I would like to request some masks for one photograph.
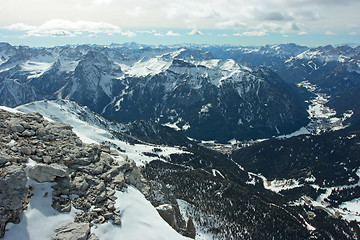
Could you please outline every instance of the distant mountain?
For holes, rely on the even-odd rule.
[[[350,100],[359,98],[360,80],[360,49],[358,45],[349,46],[343,45],[334,47],[329,45],[313,48],[309,48],[292,44],[281,44],[277,45],[267,45],[259,48],[229,47],[213,47],[205,48],[204,51],[210,51],[215,58],[227,58],[229,56],[237,61],[266,66],[270,68],[278,74],[286,82],[296,84],[303,81],[307,81],[317,87],[316,91],[326,94],[330,97],[328,104],[331,108],[335,109],[340,117],[345,111],[352,110],[354,113],[351,122],[356,119],[360,119],[360,109],[358,101]]]
[[[140,120],[150,120],[185,131],[188,136],[199,139],[226,142],[234,138],[239,139],[264,138],[276,135],[290,133],[307,124],[306,106],[302,101],[298,93],[273,72],[266,68],[241,64],[231,59],[213,59],[210,52],[197,49],[178,47],[150,47],[131,44],[131,48],[125,45],[108,47],[92,46],[63,47],[34,49],[23,47],[14,47],[3,44],[4,60],[0,67],[0,89],[3,97],[2,104],[13,106],[41,99],[70,99],[87,106],[94,111],[125,122]]]

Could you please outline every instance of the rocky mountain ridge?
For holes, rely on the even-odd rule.
[[[3,62],[0,67],[0,102],[8,106],[14,106],[42,99],[70,99],[87,106],[94,111],[126,122],[137,120],[151,120],[185,131],[190,137],[225,142],[234,138],[243,139],[267,137],[292,132],[307,123],[306,108],[297,92],[269,69],[242,64],[230,59],[221,60],[212,58],[206,52],[178,47],[169,47],[129,49],[125,47],[80,46],[72,47],[68,46],[52,48],[34,49],[23,47],[14,47],[3,44]],[[221,128],[218,132],[209,132],[205,130],[215,124]],[[254,132],[253,128],[260,128]]]
[[[20,222],[19,214],[27,207],[34,189],[33,181],[38,183],[51,182],[52,193],[47,193],[43,197],[52,199],[52,207],[60,212],[69,212],[75,207],[78,211],[74,219],[75,223],[82,223],[81,227],[75,224],[69,224],[76,229],[87,229],[83,237],[71,236],[80,239],[97,239],[89,234],[91,225],[110,221],[116,225],[121,225],[121,214],[115,207],[115,190],[121,190],[129,184],[134,185],[146,195],[150,193],[147,181],[142,177],[140,169],[136,167],[134,161],[105,145],[85,144],[72,132],[72,126],[59,122],[47,122],[41,115],[34,113],[27,114],[11,113],[0,109],[1,125],[0,131],[1,137],[1,197],[1,238],[5,233],[5,227],[8,222]],[[51,239],[62,239],[63,235],[58,232]]]

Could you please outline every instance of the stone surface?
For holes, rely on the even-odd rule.
[[[28,172],[28,177],[39,182],[49,182],[54,181],[56,177],[66,177],[68,173],[68,168],[64,165],[62,165],[54,163],[49,165],[45,164],[38,164],[30,168]]]
[[[0,238],[4,235],[5,231],[5,227],[7,222],[15,222],[15,223],[19,221],[19,215],[24,208],[26,207],[28,194],[28,188],[26,187],[27,179],[26,174],[23,167],[15,165],[12,165],[1,168],[0,175]]]
[[[173,228],[175,228],[175,212],[171,204],[164,204],[157,207],[156,208],[156,209],[162,218]]]
[[[196,229],[194,225],[193,221],[191,217],[190,216],[187,223],[186,232],[185,231],[184,236],[194,239],[195,239],[196,235]]]
[[[90,227],[88,223],[79,223],[67,222],[69,223],[64,223],[55,228],[54,234],[51,238],[51,240],[87,240],[89,236],[90,232]]]
[[[116,199],[115,190],[122,190],[126,185],[125,181],[135,186],[145,194],[148,189],[147,182],[143,177],[139,168],[137,168],[135,162],[123,154],[124,161],[114,160],[113,156],[120,155],[108,145],[84,144],[74,133],[70,125],[58,122],[49,122],[43,119],[41,115],[36,113],[27,114],[11,113],[0,110],[0,177],[11,176],[11,185],[3,186],[8,180],[0,182],[0,204],[6,207],[0,208],[0,224],[3,231],[7,222],[16,222],[20,213],[28,204],[26,183],[27,177],[39,182],[54,182],[52,194],[52,207],[60,212],[69,212],[73,206],[79,210],[75,218],[76,222],[88,224],[105,222],[109,220],[116,225],[121,225],[121,212],[116,212],[115,203]],[[53,239],[63,239],[64,229],[53,235]],[[24,169],[30,158],[34,161],[25,173]],[[8,165],[20,173],[13,174],[7,167]],[[70,232],[76,231],[74,227]]]

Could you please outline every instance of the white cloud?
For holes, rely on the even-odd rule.
[[[139,17],[145,14],[146,12],[146,11],[143,7],[139,6],[138,7],[134,7],[134,8],[127,9],[125,13],[129,16],[134,17]]]
[[[356,24],[352,23],[353,24],[349,24],[349,28],[355,30],[360,30],[360,24]]]
[[[247,32],[244,32],[243,35],[246,36],[250,36],[254,37],[252,36],[259,37],[268,36],[268,34],[266,32],[262,31],[251,31]]]
[[[308,35],[310,33],[303,31],[299,32],[298,31],[298,35]]]
[[[158,32],[155,30],[139,30],[135,32],[139,33],[154,34]]]
[[[285,34],[281,36],[288,38],[290,36]]]
[[[352,32],[347,33],[352,36],[357,36],[358,34],[358,33],[354,31]]]
[[[152,29],[156,28],[175,29],[212,29],[216,28],[227,29],[234,29],[238,31],[252,31],[275,32],[283,34],[296,33],[305,31],[309,33],[331,31],[335,33],[344,32],[344,26],[349,27],[348,32],[355,31],[359,32],[359,26],[353,23],[359,23],[358,12],[360,5],[360,0],[228,0],[151,0],[70,0],[54,1],[38,0],[1,0],[1,13],[0,26],[6,26],[21,22],[38,29],[40,24],[54,18],[70,19],[74,21],[80,19],[86,22],[96,22],[100,19],[105,22],[123,28],[145,28]],[[67,28],[59,30],[74,31]],[[38,31],[33,34],[43,34]]]
[[[235,36],[239,36],[254,37],[261,37],[268,36],[268,34],[266,32],[262,31],[247,31],[249,32],[238,33],[232,34]]]
[[[331,31],[327,31],[323,34],[331,36],[333,36],[337,34]]]
[[[172,36],[176,37],[177,36],[181,36],[181,34],[174,32],[170,30],[165,34],[168,36]]]
[[[275,32],[285,34],[299,31],[302,27],[298,26],[300,25],[294,22],[287,22],[283,23],[275,22],[264,22],[254,27],[255,30],[263,32]]]
[[[229,20],[217,23],[216,22],[216,27],[226,29],[234,29],[245,28],[247,25],[243,22],[233,19],[234,20]]]
[[[205,34],[200,31],[195,29],[190,32],[185,34],[190,35],[203,35]]]
[[[272,11],[262,10],[256,9],[254,12],[254,18],[261,20],[270,21],[291,21],[295,19],[287,13],[283,12],[276,11]]]
[[[124,32],[120,32],[121,35],[129,37],[135,37],[136,35],[137,34],[131,31],[126,31]]]
[[[154,36],[163,37],[164,35],[160,33],[154,33]]]
[[[13,24],[7,27],[8,30],[12,30],[25,31],[27,36],[52,36],[56,37],[59,36],[63,36],[70,37],[82,34],[84,32],[88,32],[94,34],[104,33],[109,34],[113,34],[115,33],[131,37],[135,36],[136,34],[132,32],[128,31],[124,32],[117,26],[104,22],[78,21],[73,21],[58,19],[54,19],[37,26],[33,25],[29,25],[22,23]]]

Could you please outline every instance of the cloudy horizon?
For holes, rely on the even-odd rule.
[[[357,12],[360,7],[360,0],[291,0],[256,0],[252,1],[236,0],[175,0],[171,1],[161,0],[146,1],[142,0],[67,0],[59,1],[29,0],[25,1],[17,0],[3,0],[0,10],[0,41],[34,46],[91,43],[101,44],[129,42],[133,41],[148,44],[201,43],[250,45],[257,45],[292,42],[309,46],[348,43],[359,43],[360,25],[360,19]]]

